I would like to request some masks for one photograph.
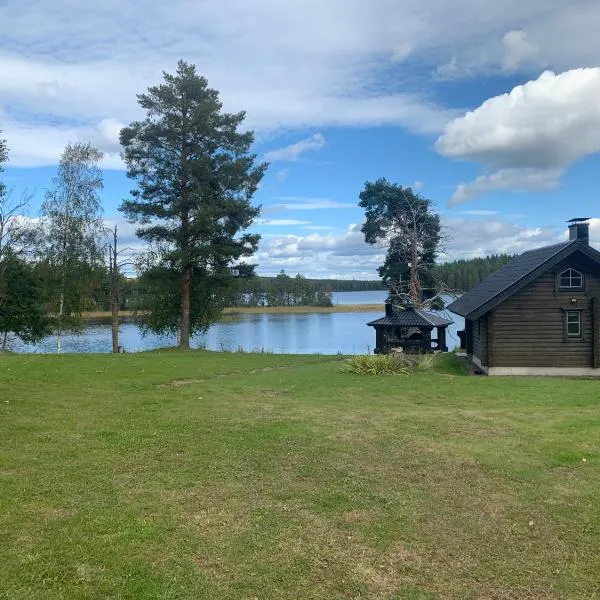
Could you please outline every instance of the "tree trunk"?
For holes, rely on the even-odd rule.
[[[4,351],[6,351],[7,345],[8,336],[8,332],[6,330],[3,334],[3,338],[1,350]]]
[[[117,245],[118,240],[117,225],[113,232],[113,244],[110,250],[109,258],[110,272],[110,299],[112,319],[112,353],[119,353],[119,316],[120,300],[119,277],[118,252]]]
[[[410,297],[417,306],[421,303],[421,292],[418,271],[418,260],[417,237],[416,229],[412,231],[411,250],[410,284]]]
[[[111,307],[112,317],[112,353],[119,353],[119,305],[113,302]]]
[[[188,350],[190,347],[190,290],[191,268],[185,268],[183,273],[182,290],[181,318],[179,348],[183,350]]]
[[[57,349],[57,354],[61,354],[62,344],[62,325],[64,310],[64,291],[61,291],[60,295],[59,306],[58,324],[57,339],[56,347]]]

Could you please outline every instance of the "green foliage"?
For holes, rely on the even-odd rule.
[[[360,196],[359,206],[365,209],[366,220],[361,229],[364,234],[366,242],[373,245],[380,244],[387,247],[387,254],[383,265],[379,267],[378,271],[385,285],[393,289],[395,293],[409,293],[414,301],[421,302],[423,288],[435,288],[432,271],[436,258],[441,235],[440,216],[433,212],[433,202],[408,188],[388,182],[384,177],[374,182],[367,182]]]
[[[383,355],[358,355],[348,358],[342,362],[341,368],[342,372],[364,375],[406,375],[409,371],[398,358],[392,355]]]
[[[481,281],[486,278],[512,259],[513,255],[501,254],[481,258],[463,259],[438,265],[434,267],[434,276],[436,280],[444,284],[445,287],[458,292],[464,292],[468,291]]]
[[[275,278],[264,278],[252,277],[239,279],[237,292],[230,303],[234,306],[313,306],[328,307],[333,305],[331,289],[327,289],[320,285],[319,286],[299,273],[293,278],[289,276],[282,270]]]
[[[217,90],[209,88],[205,78],[198,76],[193,65],[179,61],[175,75],[164,73],[163,83],[138,96],[139,105],[146,111],[146,118],[123,129],[120,136],[129,177],[136,181],[138,187],[131,192],[132,198],[124,201],[121,208],[127,218],[143,226],[136,232],[140,238],[153,245],[153,255],[145,267],[157,272],[167,268],[171,273],[170,278],[160,277],[162,283],[174,286],[171,291],[164,290],[162,297],[169,300],[160,310],[154,303],[153,328],[158,331],[170,331],[175,323],[179,323],[182,347],[189,348],[189,335],[202,330],[223,303],[223,281],[228,278],[232,284],[235,274],[232,267],[239,259],[252,255],[257,247],[259,235],[241,233],[250,226],[260,210],[249,203],[266,169],[266,164],[255,165],[256,156],[249,151],[254,139],[252,132],[239,132],[246,113],[224,114]]]
[[[49,310],[54,316],[54,323],[58,332],[77,328],[82,325],[81,313],[92,306],[93,292],[99,281],[103,267],[103,242],[104,230],[101,218],[102,209],[99,192],[103,187],[102,173],[98,165],[103,156],[100,151],[88,143],[67,144],[61,157],[57,174],[48,190],[41,210],[43,234],[39,254],[38,272],[41,279]]]
[[[143,330],[158,333],[167,333],[178,334],[180,330],[180,311],[182,296],[179,273],[175,270],[159,266],[146,269],[140,279],[140,285],[145,291],[146,304],[143,308],[147,313],[140,314],[139,324]],[[195,331],[206,331],[211,324],[219,320],[231,287],[231,273],[225,271],[221,277],[216,273],[198,273],[190,282],[190,294],[194,301],[190,306],[190,319],[194,326]]]
[[[50,324],[39,288],[40,282],[32,265],[10,251],[5,251],[0,258],[0,350],[6,350],[10,333],[27,343],[33,343],[42,339],[50,333]]]

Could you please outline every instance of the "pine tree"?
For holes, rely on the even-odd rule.
[[[373,182],[367,182],[360,196],[359,206],[365,209],[366,220],[361,229],[365,236],[365,241],[370,244],[380,244],[388,249],[385,261],[378,271],[385,284],[392,289],[409,294],[414,303],[419,304],[423,301],[423,289],[434,286],[432,273],[441,236],[440,216],[433,212],[433,205],[432,201],[417,194],[412,189],[393,184],[383,178]]]
[[[145,263],[146,279],[153,289],[156,298],[145,324],[151,330],[179,332],[181,349],[189,348],[191,335],[206,328],[218,318],[230,292],[228,282],[235,274],[231,267],[241,258],[252,255],[257,247],[259,236],[240,233],[250,226],[260,210],[249,203],[266,169],[266,164],[255,165],[256,156],[250,153],[253,132],[238,132],[246,113],[224,113],[216,91],[208,87],[206,79],[197,75],[195,67],[180,60],[175,75],[164,73],[163,83],[138,96],[139,105],[146,111],[146,118],[122,130],[120,138],[129,175],[137,184],[130,199],[124,201],[121,209],[130,221],[143,225],[137,232],[137,236],[153,245]]]

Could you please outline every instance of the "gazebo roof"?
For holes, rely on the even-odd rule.
[[[453,321],[440,317],[432,313],[410,307],[400,310],[394,310],[391,314],[367,323],[368,326],[379,327],[424,327],[428,328],[449,326]]]

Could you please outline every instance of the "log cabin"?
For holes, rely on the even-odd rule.
[[[528,251],[518,256],[448,306],[449,311],[465,317],[465,330],[459,333],[462,347],[476,367],[488,375],[535,375],[600,376],[600,253],[589,245],[589,218],[577,218],[569,221],[569,241]]]

